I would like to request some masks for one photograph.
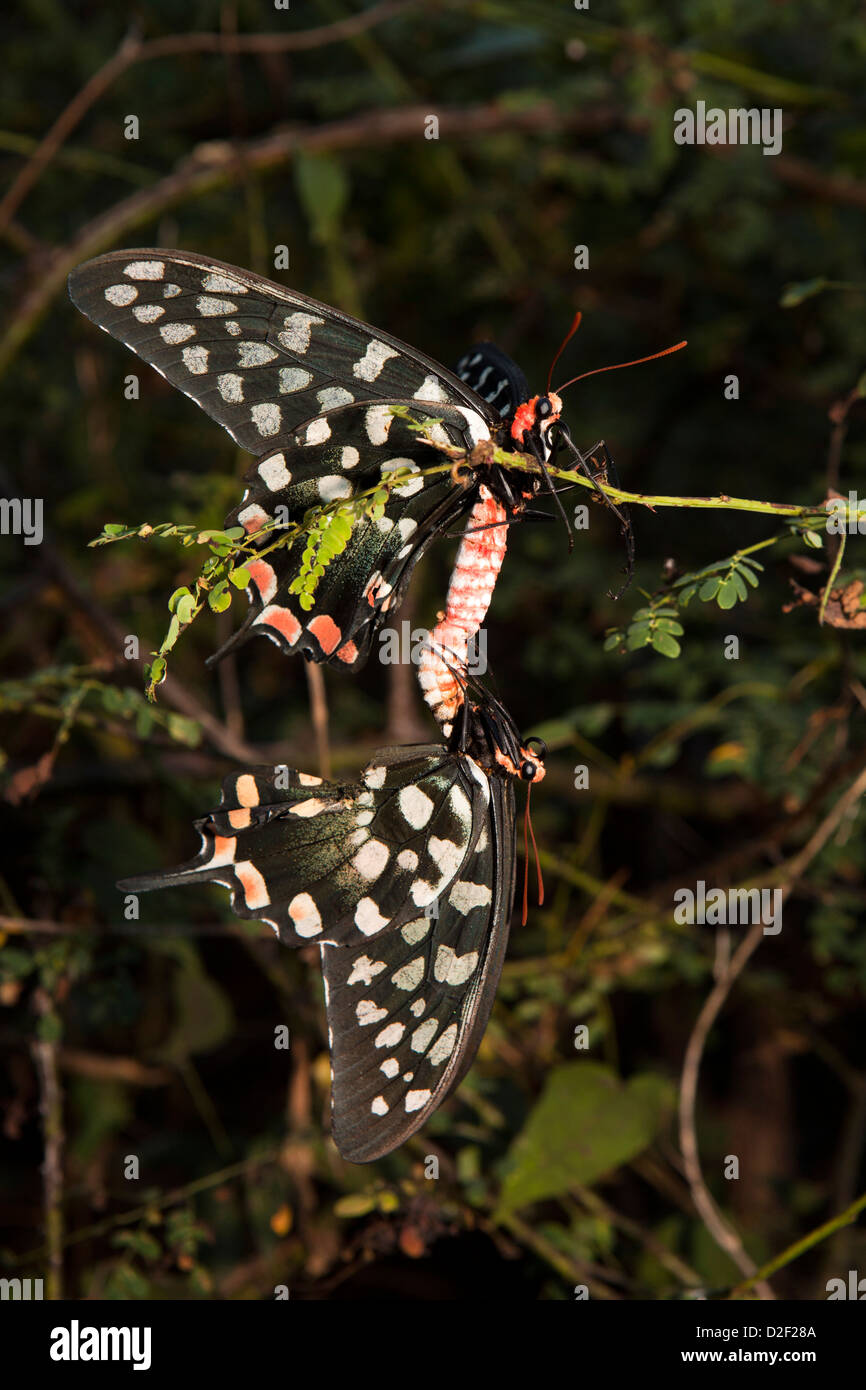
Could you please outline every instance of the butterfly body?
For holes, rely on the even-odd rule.
[[[78,267],[69,278],[70,294],[77,306],[104,330],[127,345],[222,425],[239,445],[257,457],[246,478],[247,492],[225,523],[244,527],[259,552],[250,562],[250,611],[245,623],[214,659],[256,634],[266,635],[284,650],[351,670],[364,664],[379,627],[400,603],[416,563],[434,539],[468,518],[484,486],[513,521],[539,487],[538,461],[550,457],[559,416],[552,396],[530,398],[523,372],[492,344],[480,344],[463,357],[456,374],[413,347],[338,310],[244,270],[183,251],[147,248],[109,253]],[[343,503],[352,506],[351,533],[336,558],[318,566],[305,533],[275,546],[281,526],[302,522],[314,508]],[[399,469],[413,476],[390,488],[382,515],[364,506],[364,497]],[[526,456],[526,470],[508,470],[490,461],[479,446],[499,445]],[[468,463],[455,478],[439,445],[463,451]],[[431,421],[428,444],[409,426]]]

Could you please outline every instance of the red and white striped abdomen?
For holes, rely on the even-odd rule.
[[[447,595],[446,609],[432,633],[421,657],[419,679],[424,697],[446,737],[450,734],[453,720],[463,701],[463,690],[458,678],[465,673],[469,643],[479,630],[488,610],[507,545],[507,516],[504,508],[482,484],[459,548]]]

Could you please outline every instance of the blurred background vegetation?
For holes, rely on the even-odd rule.
[[[766,514],[635,508],[637,583],[615,604],[623,556],[615,520],[597,505],[570,555],[561,528],[515,527],[488,625],[491,669],[520,726],[551,743],[547,782],[532,799],[548,894],[513,937],[495,1011],[471,1076],[414,1141],[369,1168],[344,1164],[327,1138],[328,1072],[317,952],[290,952],[232,915],[218,888],[143,900],[141,922],[124,922],[115,878],[185,859],[194,848],[190,821],[213,805],[224,772],[252,759],[351,773],[383,742],[432,736],[407,670],[371,663],[358,680],[325,671],[329,726],[314,739],[307,670],[262,640],[210,675],[202,663],[240,620],[245,599],[200,620],[177,647],[156,708],[143,701],[141,671],[123,657],[123,636],[137,633],[145,655],[163,638],[170,592],[196,575],[198,555],[164,539],[86,549],[105,522],[221,525],[249,460],[189,402],[78,316],[64,295],[67,270],[86,257],[123,245],[182,246],[274,276],[274,247],[290,248],[285,282],[391,331],[451,365],[471,341],[488,336],[519,359],[536,390],[577,306],[585,313],[565,374],[642,355],[686,336],[690,347],[675,358],[573,387],[565,415],[578,444],[608,441],[624,488],[645,494],[725,495],[814,505],[864,478],[866,128],[862,80],[866,35],[862,5],[732,0],[617,0],[584,11],[536,0],[434,0],[430,3],[193,3],[122,6],[26,0],[6,11],[2,93],[2,495],[44,497],[46,537],[38,548],[4,535],[0,707],[4,770],[0,1036],[3,1045],[0,1273],[44,1275],[69,1297],[268,1299],[279,1284],[308,1299],[571,1298],[577,1284],[606,1299],[668,1299],[700,1287],[722,1297],[760,1265],[849,1207],[865,1186],[866,1097],[863,777],[866,751],[858,537],[813,549]],[[680,614],[682,655],[669,659],[636,634],[625,654],[604,641],[672,580],[777,535],[745,603],[694,598]],[[779,936],[673,923],[673,891],[701,880],[723,887],[755,882],[787,890]],[[696,103],[783,109],[784,151],[674,145],[673,111]],[[863,1230],[846,1224],[772,1279],[777,1297],[824,1298],[826,1280],[866,1264]],[[402,618],[429,625],[444,597],[455,541],[422,562]],[[124,399],[124,377],[140,374],[141,401]],[[838,559],[823,625],[816,603]],[[291,1027],[290,1052],[272,1046],[278,1024]],[[424,1155],[439,1155],[439,1180],[424,1178]],[[426,116],[439,117],[439,140],[424,139]],[[727,1155],[739,1156],[739,1180],[724,1178]],[[589,269],[573,268],[577,245],[589,247]]]

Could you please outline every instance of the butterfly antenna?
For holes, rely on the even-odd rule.
[[[560,345],[551,362],[547,379],[546,392],[550,393],[553,371],[565,348],[575,334],[580,325],[582,317],[582,313],[579,309],[575,314],[571,325],[565,337]]]
[[[538,902],[541,907],[544,902],[544,886],[537,845],[532,826],[530,812],[530,801],[531,783],[528,783],[524,820],[524,835],[525,869],[521,925],[526,925],[528,914],[528,895],[529,863],[528,844],[531,836],[536,865],[538,884]]]
[[[649,355],[630,361],[590,370],[582,373],[556,388],[556,393],[560,394],[568,387],[583,379],[593,375],[641,364],[669,355],[682,349],[687,345],[687,340],[682,340],[681,342]]]

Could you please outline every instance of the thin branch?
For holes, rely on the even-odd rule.
[[[36,1040],[31,1046],[39,1080],[40,1106],[43,1121],[44,1157],[42,1166],[45,1237],[45,1247],[48,1261],[47,1296],[50,1301],[63,1299],[63,1252],[64,1238],[63,1191],[63,1163],[64,1141],[62,1092],[59,1074],[56,1042]]]
[[[778,1255],[755,1271],[751,1277],[731,1290],[730,1298],[734,1298],[750,1290],[759,1280],[767,1278],[837,1231],[851,1224],[866,1207],[866,1194],[863,1194],[844,1211],[789,1246]]]
[[[707,1037],[735,981],[762,939],[764,923],[759,919],[752,927],[735,954],[726,973],[716,984],[703,1005],[688,1042],[682,1069],[679,1106],[679,1135],[686,1176],[697,1211],[715,1242],[747,1276],[756,1275],[757,1267],[743,1246],[739,1236],[726,1221],[709,1192],[702,1173],[696,1132],[695,1117],[697,1086],[701,1061]],[[775,1295],[765,1281],[758,1286],[762,1298],[773,1299]]]
[[[170,207],[238,183],[242,170],[265,171],[282,167],[300,151],[311,153],[363,149],[421,138],[429,107],[421,106],[395,109],[381,109],[311,128],[282,129],[238,147],[239,142],[212,142],[198,147],[172,174],[120,201],[85,225],[70,243],[58,249],[50,261],[40,260],[34,265],[31,290],[23,297],[0,343],[0,373],[6,368],[37,327],[55,298],[63,292],[69,272],[80,262],[114,246],[121,237],[133,229],[149,223]],[[561,129],[577,134],[601,131],[630,123],[610,107],[597,107],[585,112],[565,114],[546,101],[527,108],[511,108],[494,102],[469,108],[448,108],[438,111],[440,136],[464,140],[494,132],[545,133]]]
[[[329,739],[329,720],[326,691],[322,666],[314,662],[305,662],[310,702],[311,717],[316,739],[319,775],[328,780],[331,775],[331,761]]]
[[[759,918],[740,945],[723,977],[719,979],[701,1009],[686,1050],[680,1086],[680,1144],[687,1176],[695,1204],[713,1238],[749,1278],[749,1285],[758,1288],[763,1297],[774,1297],[765,1280],[765,1272],[759,1271],[742,1246],[738,1236],[727,1224],[713,1201],[702,1176],[695,1126],[695,1107],[699,1070],[706,1039],[735,981],[762,939],[764,924]],[[783,902],[789,897],[796,883],[816,856],[820,853],[844,818],[850,814],[866,792],[866,770],[864,770],[840,797],[802,849],[774,871],[775,878],[783,881]]]
[[[281,1154],[278,1148],[253,1155],[207,1175],[131,1209],[109,1217],[93,1225],[79,1229],[65,1236],[62,1243],[65,1248],[102,1236],[110,1231],[149,1218],[152,1212],[183,1203],[200,1193],[279,1162]],[[13,1267],[25,1266],[44,1257],[48,1246],[44,1245],[18,1255],[8,1263]]]
[[[342,41],[377,25],[411,7],[415,0],[384,0],[380,4],[329,25],[295,33],[242,35],[221,33],[190,33],[143,41],[132,33],[127,35],[111,58],[92,76],[61,113],[20,172],[0,204],[0,233],[4,232],[10,221],[62,146],[90,109],[130,67],[141,62],[172,56],[200,53],[224,55],[245,53],[268,54],[305,51]]]
[[[212,745],[226,756],[241,762],[254,764],[261,761],[261,754],[228,726],[217,719],[175,676],[168,675],[159,689],[167,703],[199,724],[204,734]],[[43,559],[51,573],[66,595],[89,621],[116,661],[123,649],[124,635],[113,619],[80,585],[57,550],[45,543],[43,547]],[[145,663],[144,657],[129,660],[129,666],[142,670]]]

